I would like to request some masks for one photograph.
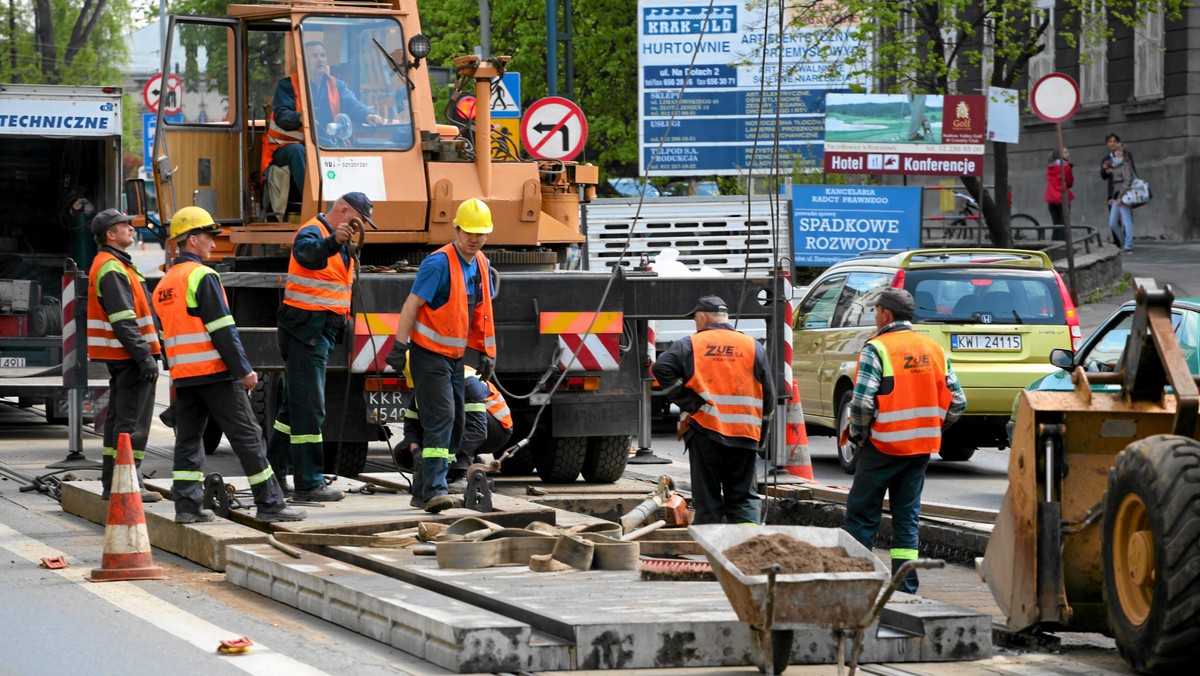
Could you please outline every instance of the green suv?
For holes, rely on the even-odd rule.
[[[945,349],[967,397],[967,410],[962,419],[945,433],[940,454],[944,460],[969,460],[978,446],[1008,446],[1006,427],[1015,393],[1053,370],[1048,357],[1054,348],[1077,349],[1082,339],[1076,311],[1065,285],[1046,254],[1034,251],[995,249],[924,249],[920,250],[870,252],[833,265],[814,280],[793,316],[793,366],[803,405],[806,423],[836,433],[846,426],[858,355],[875,331],[875,312],[865,302],[867,293],[884,286],[904,287],[915,299],[914,329],[937,340]],[[853,444],[839,446],[839,462],[845,471],[853,473],[857,463]]]

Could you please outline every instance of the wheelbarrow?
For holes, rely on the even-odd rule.
[[[838,663],[840,675],[844,662],[844,638],[847,631],[857,632],[850,665],[852,676],[856,668],[863,635],[891,596],[899,582],[914,568],[942,567],[945,562],[937,560],[908,561],[893,577],[887,566],[842,529],[795,526],[698,525],[690,527],[689,531],[708,559],[739,620],[748,623],[762,658],[756,665],[764,674],[784,673],[790,660],[794,630],[803,625],[827,627],[839,632]],[[781,574],[779,564],[768,565],[760,574],[746,574],[725,557],[724,551],[757,535],[782,534],[817,547],[842,546],[849,556],[870,559],[873,570],[868,572]]]

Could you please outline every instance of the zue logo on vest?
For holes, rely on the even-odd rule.
[[[741,357],[740,351],[734,345],[717,345],[713,344],[706,347],[705,356],[719,359]]]

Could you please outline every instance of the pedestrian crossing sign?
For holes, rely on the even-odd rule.
[[[491,85],[490,109],[492,118],[510,118],[517,119],[521,117],[520,90],[520,74],[515,72],[507,72],[502,77],[493,79]]]

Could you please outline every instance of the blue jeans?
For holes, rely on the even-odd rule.
[[[1109,222],[1109,227],[1122,243],[1122,248],[1127,251],[1132,251],[1133,231],[1132,206],[1123,204],[1118,198],[1110,207]]]
[[[408,353],[408,364],[414,380],[414,395],[419,404],[419,418],[423,429],[420,486],[414,486],[413,496],[427,501],[435,496],[448,494],[447,475],[449,464],[459,449],[465,422],[465,400],[463,358],[453,359],[411,344]]]
[[[881,453],[869,443],[859,449],[859,461],[847,502],[844,529],[861,544],[870,550],[874,547],[885,495],[889,498],[892,521],[891,562],[893,575],[906,560],[917,558],[919,540],[919,521],[920,501],[929,455],[895,456]],[[897,588],[903,592],[916,593],[919,583],[916,571],[911,571]]]

